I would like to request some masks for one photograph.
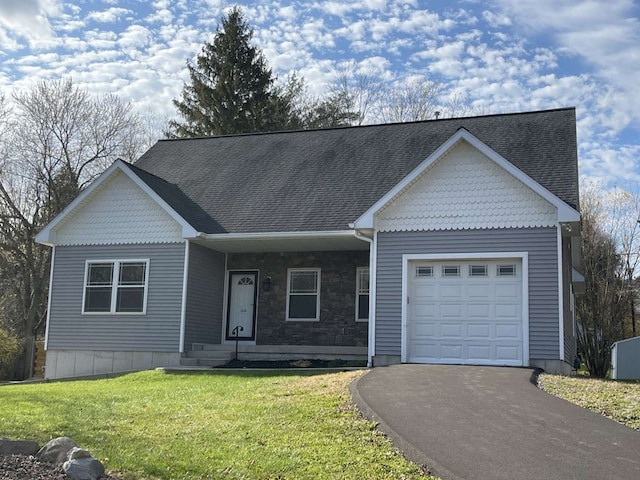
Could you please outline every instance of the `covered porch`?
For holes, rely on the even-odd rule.
[[[189,269],[182,340],[182,366],[218,366],[235,358],[237,345],[238,358],[245,360],[291,360],[302,359],[362,361],[367,359],[369,303],[370,242],[352,231],[333,232],[296,232],[285,234],[223,234],[202,236],[189,242]]]

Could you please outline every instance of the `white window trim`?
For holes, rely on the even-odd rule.
[[[81,315],[97,316],[114,315],[123,316],[135,316],[146,315],[148,295],[149,269],[150,259],[133,259],[93,259],[85,261],[85,270],[83,284],[83,290],[81,310]],[[119,268],[121,263],[145,263],[145,277],[143,303],[143,310],[140,312],[117,312],[116,310],[118,285],[119,281]],[[98,263],[110,263],[114,264],[114,269],[112,281],[111,303],[109,312],[86,312],[85,307],[87,283],[89,272],[89,265]]]
[[[371,290],[371,282],[370,271],[369,267],[357,267],[356,272],[356,284],[355,307],[355,321],[358,322],[365,323],[369,322],[370,314],[369,310],[369,316],[365,319],[359,318],[359,297],[364,294],[360,293],[360,272],[365,271],[369,272],[369,290],[366,295],[370,298]]]
[[[321,268],[291,268],[287,270],[287,282],[286,303],[285,320],[292,322],[318,322],[320,319],[320,305],[321,283]],[[291,272],[317,272],[317,282],[316,305],[316,318],[289,318],[290,291],[291,279]]]

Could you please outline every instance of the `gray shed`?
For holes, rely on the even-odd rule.
[[[612,347],[612,369],[611,378],[617,380],[621,380],[640,379],[640,336],[615,342]]]

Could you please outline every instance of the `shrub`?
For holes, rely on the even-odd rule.
[[[0,379],[9,379],[13,374],[13,370],[16,358],[20,351],[20,341],[8,331],[0,327]]]

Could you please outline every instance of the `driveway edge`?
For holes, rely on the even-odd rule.
[[[391,427],[378,415],[362,397],[358,390],[358,382],[372,371],[371,370],[365,374],[359,377],[350,384],[350,391],[352,400],[358,408],[362,415],[368,419],[378,422],[376,428],[384,433],[391,441],[395,448],[399,450],[407,459],[421,467],[427,475],[439,476],[443,480],[465,480],[458,477],[414,446]]]

